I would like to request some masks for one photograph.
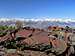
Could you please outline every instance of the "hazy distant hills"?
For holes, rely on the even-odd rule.
[[[16,21],[18,20],[22,21],[24,25],[36,28],[47,28],[49,26],[64,26],[62,27],[66,26],[75,27],[75,20],[73,19],[35,19],[37,20],[33,19],[26,19],[24,18],[20,19],[22,18],[17,19],[13,19],[12,17],[12,19],[6,18],[1,18],[0,21],[0,25],[10,25],[14,26]]]

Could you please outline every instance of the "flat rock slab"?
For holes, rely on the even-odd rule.
[[[6,53],[16,53],[16,49],[6,49],[6,51],[5,49]]]

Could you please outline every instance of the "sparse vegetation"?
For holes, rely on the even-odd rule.
[[[7,31],[12,30],[16,29],[15,28],[15,26],[10,26],[4,25],[6,26],[0,26],[0,36],[3,36],[7,34]]]

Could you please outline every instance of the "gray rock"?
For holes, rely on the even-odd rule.
[[[6,53],[16,53],[16,49],[8,49],[4,51],[8,52]]]
[[[5,54],[5,52],[1,51],[0,52],[0,56],[4,56]]]

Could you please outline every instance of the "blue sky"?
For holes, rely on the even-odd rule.
[[[65,17],[71,18],[75,18],[75,0],[0,0],[0,17],[25,17],[29,18],[38,17],[46,17],[59,18],[67,18]]]

